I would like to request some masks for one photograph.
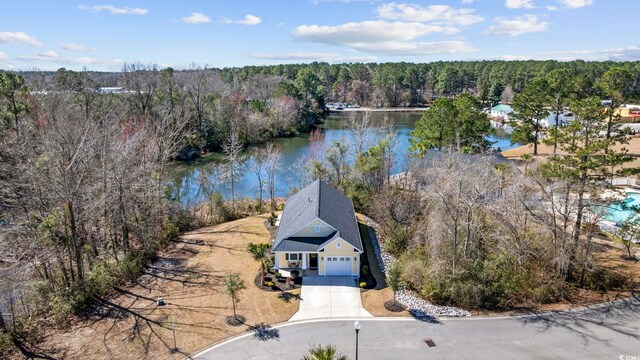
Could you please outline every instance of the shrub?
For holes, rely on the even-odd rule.
[[[291,273],[291,278],[294,279],[298,277],[300,273],[299,272],[298,270],[292,270]]]
[[[12,341],[11,336],[9,333],[3,332],[0,331],[0,354],[7,354],[9,350],[12,345]]]
[[[418,259],[413,259],[415,260],[410,260],[405,263],[402,276],[402,280],[410,289],[415,290],[421,290],[424,286],[426,279],[426,268],[423,262]]]
[[[275,226],[277,218],[276,214],[273,212],[271,212],[269,219],[268,217],[268,221],[271,227]]]
[[[359,284],[360,288],[366,288],[367,286],[367,282],[365,281],[361,281]]]
[[[385,234],[384,246],[385,250],[395,256],[399,256],[408,248],[409,240],[409,232],[406,227],[392,221],[387,227]]]
[[[567,297],[567,290],[565,285],[562,281],[549,279],[543,279],[539,285],[532,290],[532,300],[536,302],[543,303],[551,303],[559,301]]]
[[[143,259],[135,254],[127,254],[123,260],[119,264],[119,272],[122,279],[129,280],[133,280],[137,278],[141,274],[143,265],[144,263]]]
[[[162,244],[167,244],[173,241],[178,240],[180,233],[180,229],[176,221],[170,218],[165,218],[162,228],[162,236],[161,240]]]
[[[118,284],[121,275],[116,267],[108,263],[95,264],[93,269],[87,275],[85,280],[87,292],[91,294],[98,295],[105,294]]]
[[[273,281],[269,281],[268,283],[267,281],[267,286],[271,287],[269,288],[274,288],[276,285]]]
[[[59,324],[66,324],[68,321],[70,316],[75,313],[79,313],[84,307],[88,299],[84,289],[78,287],[71,289],[69,288],[60,290],[52,296],[50,305],[51,315],[54,321]]]
[[[362,276],[367,277],[370,275],[370,269],[368,265],[363,265],[361,269],[361,274]]]
[[[274,274],[275,278],[280,279],[282,276],[283,275],[279,272],[278,272]]]
[[[617,289],[625,287],[627,284],[628,278],[624,275],[614,271],[601,268],[596,269],[596,270],[589,274],[586,280],[586,287],[591,290],[598,291],[605,291],[613,289]]]

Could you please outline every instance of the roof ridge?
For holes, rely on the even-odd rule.
[[[318,182],[318,188],[316,208],[316,216],[317,218],[321,218],[320,215],[320,208],[321,196],[321,192],[322,180],[319,179]]]

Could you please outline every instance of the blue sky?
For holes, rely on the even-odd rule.
[[[640,26],[637,19],[640,8],[639,0],[460,0],[450,1],[316,0],[175,0],[171,1],[151,0],[120,1],[110,0],[3,0],[0,15],[0,69],[55,69],[62,67],[73,69],[119,70],[124,62],[141,62],[183,68],[193,63],[218,67],[322,61],[333,62],[380,62],[393,61],[426,62],[441,60],[513,59],[531,59],[640,60]]]

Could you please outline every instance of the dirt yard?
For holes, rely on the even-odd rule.
[[[297,297],[285,296],[281,293],[260,291],[253,283],[260,265],[251,259],[245,248],[249,242],[268,242],[269,235],[263,224],[267,216],[244,219],[198,230],[184,235],[179,243],[171,246],[134,284],[118,289],[118,294],[102,302],[92,318],[79,321],[72,329],[65,331],[52,330],[43,343],[39,344],[40,351],[54,358],[75,359],[180,359],[206,346],[242,332],[253,330],[259,338],[278,337],[277,330],[271,329],[266,325],[287,321],[298,309]],[[222,278],[232,272],[241,272],[246,288],[242,293],[237,308],[238,315],[246,317],[246,325],[234,327],[225,324],[226,317],[232,315],[232,305],[230,299],[222,290]],[[173,330],[174,323],[178,352],[170,353],[173,346]],[[156,306],[157,297],[162,297],[167,305],[160,307]]]

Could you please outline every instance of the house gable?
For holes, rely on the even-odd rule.
[[[348,242],[339,237],[329,241],[321,246],[320,251],[324,252],[326,256],[327,255],[334,255],[353,256],[358,256],[361,252]]]
[[[338,234],[343,239],[359,251],[363,251],[359,230],[352,201],[342,193],[323,181],[317,180],[289,198],[286,202],[274,243],[274,251],[283,251],[280,245],[283,241],[290,242],[294,239],[300,245],[290,244],[283,248],[304,247],[305,242],[313,243],[317,246],[322,245],[327,240]]]
[[[318,218],[316,218],[293,233],[288,237],[296,237],[300,238],[305,237],[325,237],[337,231],[336,229],[330,226],[330,225]]]

